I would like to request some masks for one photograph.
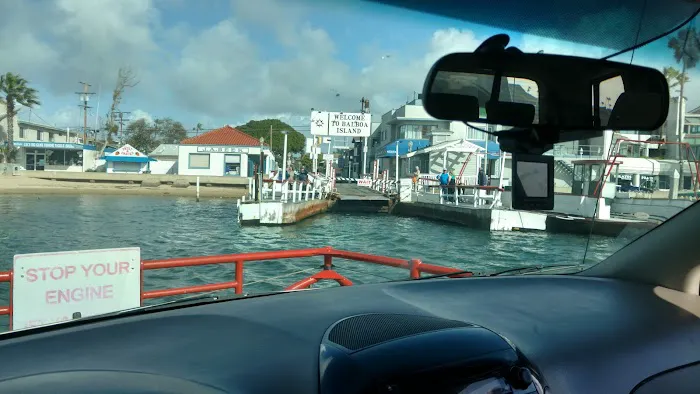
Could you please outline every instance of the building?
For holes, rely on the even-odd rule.
[[[178,174],[178,164],[179,144],[162,144],[147,155],[151,158],[157,160],[150,163],[150,170],[152,174]]]
[[[106,173],[130,173],[135,174],[150,173],[150,163],[156,160],[149,157],[128,144],[126,144],[115,151],[105,155],[106,166]]]
[[[488,140],[489,153],[496,156],[500,150],[496,137],[485,133],[476,128],[481,128],[491,132],[499,130],[500,126],[481,124],[474,124],[475,128],[468,126],[460,121],[439,120],[429,116],[423,107],[420,96],[397,109],[389,111],[382,116],[382,122],[373,133],[370,139],[370,150],[368,162],[378,161],[380,171],[388,170],[390,177],[394,177],[396,149],[398,148],[399,156],[403,156],[411,152],[423,149],[429,146],[449,141],[467,140],[483,147]],[[421,171],[428,171],[427,163]]]
[[[33,122],[20,120],[15,116],[13,127],[13,144],[17,151],[14,161],[28,171],[74,171],[79,172],[94,168],[97,155],[95,145],[84,145],[81,138],[82,134],[76,130],[65,129]],[[0,105],[0,140],[3,145],[7,144],[8,137],[7,133],[9,129],[4,111],[4,105]]]
[[[264,155],[263,172],[276,167],[274,157],[265,144],[255,138],[227,125],[223,127],[182,141],[178,148],[178,175],[228,176],[252,177],[260,163],[261,150]]]

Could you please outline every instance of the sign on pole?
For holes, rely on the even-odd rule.
[[[328,115],[328,135],[333,136],[356,137],[369,137],[371,133],[371,115],[366,113],[354,113],[330,112]]]
[[[13,271],[12,304],[13,308],[12,325],[13,329],[22,329],[70,320],[74,318],[91,316],[139,307],[141,300],[141,287],[140,248],[88,250],[47,253],[23,254],[14,256]]]
[[[312,135],[332,136],[353,137],[369,137],[371,134],[371,114],[365,113],[326,112],[322,111],[312,111],[310,118],[310,131]]]
[[[313,135],[328,135],[328,125],[329,113],[321,111],[312,111],[310,118],[310,133]]]

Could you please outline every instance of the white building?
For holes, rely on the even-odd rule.
[[[156,160],[150,158],[130,145],[126,144],[115,151],[105,155],[106,167],[106,173],[132,173],[140,174],[150,172],[150,162]]]
[[[151,158],[157,160],[150,163],[150,170],[152,174],[178,174],[178,166],[179,144],[162,144],[147,155]]]
[[[64,129],[38,123],[20,120],[15,116],[13,123],[13,143],[17,151],[14,162],[30,171],[74,171],[79,172],[94,168],[97,155],[96,146],[83,144],[82,134],[75,130]],[[9,127],[5,113],[5,106],[0,103],[0,144],[7,144]]]
[[[251,177],[260,162],[261,150],[264,155],[263,171],[266,172],[270,169],[275,167],[274,157],[269,150],[266,144],[262,145],[259,140],[228,125],[191,138],[183,140],[178,148],[178,174],[183,175],[218,176],[228,176]]]

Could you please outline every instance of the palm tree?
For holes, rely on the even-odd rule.
[[[681,70],[680,75],[684,76],[678,79],[680,90],[679,106],[684,98],[684,86],[687,81],[685,77],[688,70],[696,67],[700,58],[700,38],[694,27],[689,27],[678,31],[677,36],[671,38],[668,43],[668,48],[672,49],[675,61],[681,64]],[[681,129],[682,119],[685,114],[679,111],[679,118],[677,119],[678,129],[678,141],[681,142],[683,129]],[[678,159],[681,160],[681,146],[678,144]]]
[[[25,107],[32,107],[40,104],[38,97],[38,93],[35,89],[28,87],[28,81],[23,78],[19,75],[8,72],[4,75],[0,75],[0,94],[5,102],[7,121],[8,125],[7,152],[14,152],[14,132],[13,128],[14,118],[19,112],[18,104]],[[14,160],[14,155],[5,155],[6,159]]]
[[[687,73],[682,74],[680,71],[672,67],[664,67],[662,72],[667,80],[670,89],[680,85],[682,83],[684,85],[690,81],[690,79]]]

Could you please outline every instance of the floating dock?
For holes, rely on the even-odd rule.
[[[335,188],[332,181],[317,175],[310,183],[298,182],[265,181],[264,185],[257,200],[251,199],[254,193],[250,193],[247,199],[241,199],[237,201],[238,213],[238,220],[241,225],[283,225],[294,224],[306,219],[328,211],[339,212],[374,213],[388,213],[392,204],[392,199],[371,188],[359,186],[355,184],[339,184]],[[255,190],[255,185],[251,185],[251,190]]]

